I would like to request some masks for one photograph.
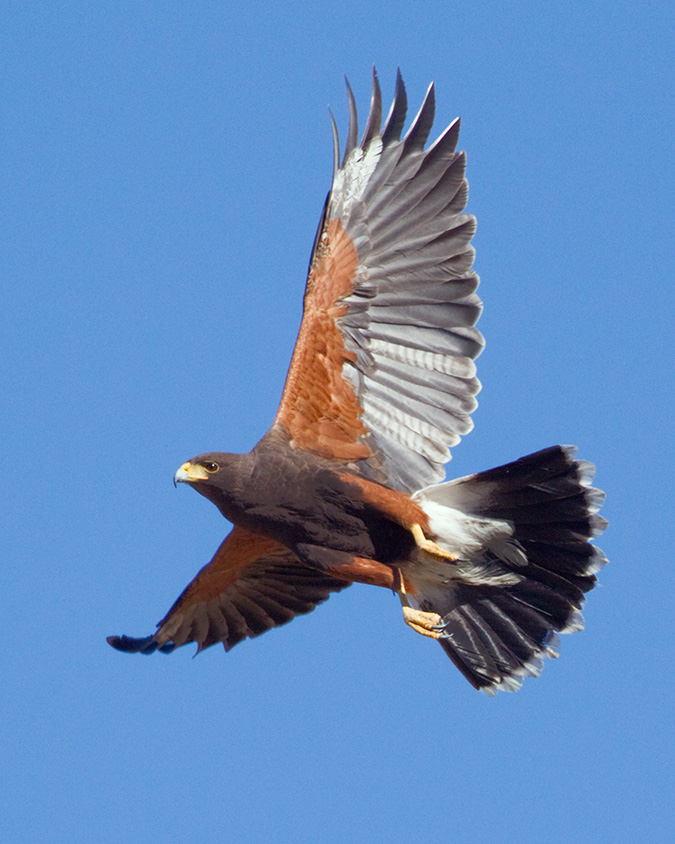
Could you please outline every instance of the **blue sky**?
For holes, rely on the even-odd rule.
[[[465,842],[662,842],[672,835],[672,714],[671,691],[673,405],[672,6],[659,2],[386,3],[96,2],[5,2],[1,6],[0,236],[4,559],[0,610],[4,631],[0,712],[0,831],[5,842],[98,842],[407,842],[419,839]],[[206,450],[248,451],[273,419],[299,322],[305,269],[332,166],[329,103],[345,136],[347,72],[362,112],[367,108],[373,62],[389,101],[400,64],[414,112],[432,78],[437,83],[437,131],[461,113],[471,192],[487,347],[478,364],[483,387],[474,430],[455,451],[449,474],[457,476],[503,463],[552,443],[574,443],[597,467],[611,525],[600,543],[612,561],[586,604],[586,631],[563,639],[561,657],[517,694],[488,698],[472,690],[436,645],[404,627],[397,599],[382,590],[355,586],[307,617],[225,653],[216,647],[192,660],[190,647],[168,656],[126,657],[105,645],[106,634],[148,634],[198,568],[208,560],[228,527],[213,506],[170,478],[184,459]]]

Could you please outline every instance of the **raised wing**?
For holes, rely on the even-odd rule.
[[[352,465],[365,476],[409,493],[442,479],[450,448],[473,427],[470,418],[480,386],[473,361],[485,345],[475,325],[482,308],[476,292],[479,277],[471,270],[474,252],[469,243],[475,230],[475,217],[462,213],[467,199],[464,152],[455,152],[460,123],[457,118],[428,149],[424,149],[434,119],[434,89],[431,85],[419,112],[404,138],[399,139],[408,108],[405,89],[399,72],[394,102],[382,129],[380,86],[373,72],[373,93],[367,124],[359,144],[355,102],[348,84],[350,120],[345,152],[339,165],[339,142],[334,121],[335,163],[333,182],[315,242],[305,291],[303,320],[273,430],[284,433],[295,447]]]
[[[167,653],[189,642],[196,642],[200,651],[222,641],[226,651],[247,637],[254,637],[292,620],[295,616],[308,613],[334,593],[349,586],[349,582],[332,578],[300,563],[293,553],[274,541],[235,526],[211,560],[186,588],[157,627],[156,634],[145,637],[111,636],[106,640],[116,649],[126,652],[150,654],[157,650]]]

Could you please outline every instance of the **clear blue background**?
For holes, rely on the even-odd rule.
[[[302,2],[4,2],[1,6],[0,229],[3,493],[0,728],[0,837],[7,842],[412,842],[664,842],[672,831],[673,407],[672,4],[653,2]],[[217,647],[192,660],[190,647],[167,657],[126,657],[105,645],[107,633],[146,634],[217,546],[227,527],[215,509],[187,488],[173,489],[171,475],[185,459],[206,449],[249,450],[273,419],[297,330],[306,263],[333,164],[327,104],[346,133],[345,71],[364,114],[375,62],[388,106],[400,63],[415,112],[431,78],[438,84],[438,131],[460,113],[469,168],[487,346],[478,370],[484,385],[474,431],[454,452],[453,475],[491,467],[556,442],[577,443],[582,456],[596,462],[611,526],[601,543],[612,561],[586,606],[587,631],[564,639],[561,658],[516,694],[488,698],[473,691],[436,646],[404,627],[397,599],[385,591],[356,586],[307,617],[225,654]]]

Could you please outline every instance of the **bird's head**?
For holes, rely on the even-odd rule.
[[[174,476],[174,484],[187,483],[219,507],[223,512],[223,507],[228,507],[233,497],[245,482],[251,471],[251,465],[252,459],[250,454],[208,453],[197,456],[186,462],[178,469]]]
[[[174,485],[181,483],[188,483],[192,485],[199,484],[216,482],[221,474],[223,467],[225,466],[230,455],[214,453],[208,454],[200,455],[184,463],[176,472],[174,476]]]

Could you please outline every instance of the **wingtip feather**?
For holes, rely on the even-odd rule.
[[[434,84],[432,81],[428,88],[423,101],[418,112],[411,125],[404,139],[407,148],[421,150],[429,137],[435,116],[435,91]]]
[[[347,91],[349,115],[348,134],[342,162],[343,167],[350,153],[358,146],[358,116],[356,104],[353,92],[349,83],[347,76],[345,74],[345,82]]]
[[[381,91],[375,66],[373,66],[372,91],[370,108],[360,147],[365,150],[370,142],[380,131],[382,116],[382,104]]]
[[[151,654],[158,650],[163,653],[169,653],[176,647],[172,641],[161,646],[154,636],[150,636],[137,638],[122,635],[120,636],[108,636],[106,639],[107,643],[116,650],[126,653],[141,653],[145,655]]]
[[[400,135],[407,115],[407,95],[400,69],[398,67],[394,98],[382,132],[382,142],[385,147],[389,144],[400,139]]]
[[[333,183],[340,167],[340,148],[339,133],[336,121],[332,111],[329,106],[329,114],[331,123],[333,146]]]

